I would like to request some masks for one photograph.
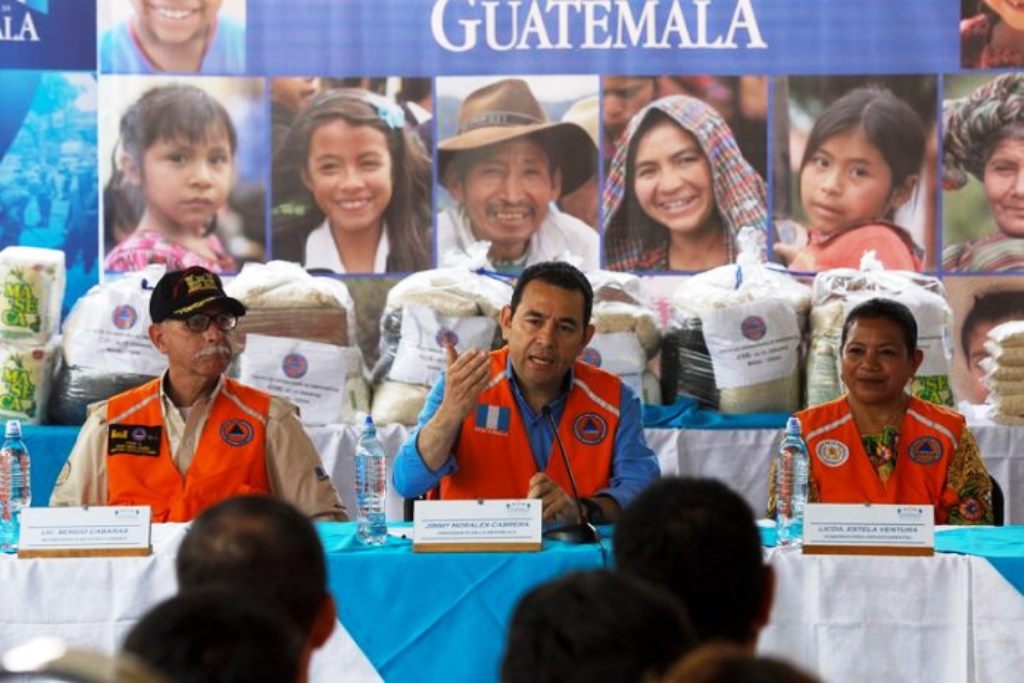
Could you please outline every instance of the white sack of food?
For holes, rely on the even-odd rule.
[[[986,357],[979,360],[979,365],[983,372],[982,381],[994,380],[1003,380],[1024,381],[1024,365],[1005,365],[1000,363],[991,357]]]
[[[36,346],[0,342],[0,417],[6,419],[15,418],[30,424],[39,424],[43,422],[52,379],[52,370],[56,347],[52,344]]]
[[[420,384],[413,384],[391,381],[385,381],[374,388],[371,413],[378,424],[397,423],[407,425],[415,424],[431,388]]]
[[[988,340],[983,345],[990,359],[1002,366],[1024,367],[1024,348],[1016,347],[1004,347],[994,341]]]
[[[498,326],[493,318],[482,316],[459,317],[442,315],[435,309],[422,304],[405,304],[402,309],[402,318],[400,339],[388,377],[394,381],[432,386],[446,368],[447,360],[446,345],[452,345],[458,354],[471,348],[489,349]]]
[[[1015,320],[1002,323],[992,328],[987,335],[987,339],[999,345],[1003,348],[1024,348],[1024,321],[1020,320]]]
[[[355,421],[358,413],[366,413],[369,409],[369,389],[363,376],[364,366],[362,356],[358,349],[287,338],[259,335],[248,335],[245,348],[238,358],[238,379],[244,383],[288,399],[299,407],[303,423],[309,425],[328,425]]]
[[[64,251],[33,247],[9,246],[0,251],[0,338],[38,344],[45,343],[58,331],[66,280]]]

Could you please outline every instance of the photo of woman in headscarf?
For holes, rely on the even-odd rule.
[[[652,102],[634,116],[623,135],[625,143],[615,152],[603,193],[605,268],[621,271],[700,271],[732,262],[735,257],[734,236],[744,225],[767,229],[766,184],[741,153],[731,129],[717,111],[703,101],[684,95],[673,95]]]
[[[1024,74],[1005,74],[983,83],[965,97],[945,100],[943,104],[943,186],[946,191],[945,230],[946,247],[943,254],[943,268],[948,271],[1008,271],[1024,269]],[[955,89],[955,82],[947,86],[947,93]]]

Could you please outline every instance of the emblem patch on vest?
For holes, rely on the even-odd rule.
[[[935,463],[943,456],[943,447],[940,441],[936,437],[930,436],[924,436],[916,439],[909,445],[909,456],[912,461],[918,464],[925,465],[930,465]]]
[[[596,445],[602,442],[608,434],[608,428],[606,420],[596,413],[588,412],[580,415],[576,418],[573,424],[573,431],[576,438],[585,445]]]
[[[110,424],[108,428],[107,449],[108,455],[128,455],[154,457],[159,457],[162,431],[162,426],[129,425],[125,424]]]
[[[475,420],[475,430],[482,431],[500,435],[507,435],[509,431],[511,412],[510,408],[495,405],[479,404],[477,406]]]
[[[840,441],[833,439],[827,439],[818,443],[815,449],[816,455],[823,464],[830,467],[837,467],[846,462],[849,456],[849,450],[848,446]]]
[[[247,421],[239,419],[227,420],[221,424],[220,434],[225,443],[232,446],[239,447],[247,444],[252,440],[254,433],[252,425]]]

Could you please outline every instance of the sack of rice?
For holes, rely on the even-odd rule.
[[[289,338],[249,334],[246,339],[245,347],[238,359],[238,380],[287,399],[299,406],[302,422],[307,425],[326,425],[357,421],[357,413],[369,412],[369,388],[363,376],[364,364],[359,349]]]
[[[255,334],[299,339],[345,347],[354,345],[351,332],[355,319],[353,301],[344,283],[336,278],[311,276],[299,264],[285,261],[272,261],[265,264],[247,263],[238,275],[224,286],[226,293],[246,304],[247,314],[239,320],[237,330],[240,335]]]
[[[446,366],[446,347],[449,343],[460,353],[470,348],[485,349],[498,348],[502,344],[498,319],[502,308],[511,301],[512,287],[508,282],[461,267],[450,267],[412,273],[389,290],[381,322],[381,355],[371,374],[374,390],[372,414],[380,422],[396,420],[406,424],[414,423],[428,390],[440,377]],[[417,387],[403,391],[403,387]]]
[[[164,274],[164,265],[151,265],[144,269],[94,286],[75,303],[64,324],[60,356],[48,408],[49,422],[57,424],[81,424],[85,418],[87,405],[142,384],[163,372],[167,365],[165,358],[152,344],[147,333],[151,323],[149,315],[149,299],[153,286]]]
[[[815,405],[837,399],[844,391],[840,375],[841,361],[841,332],[848,313],[858,304],[873,298],[891,299],[905,304],[914,315],[918,328],[918,347],[923,351],[924,359],[911,385],[911,393],[920,398],[944,405],[953,405],[953,398],[949,377],[952,360],[951,334],[952,312],[946,300],[943,286],[936,277],[905,271],[886,271],[869,250],[862,260],[860,269],[837,269],[817,273],[812,286],[811,330],[806,367],[806,406]]]
[[[11,340],[23,340],[27,343],[41,344],[49,340],[58,331],[66,279],[64,251],[33,247],[9,246],[0,251],[0,326],[0,338]]]
[[[738,236],[739,252],[736,264],[719,267],[694,276],[683,282],[672,295],[673,308],[670,332],[675,338],[674,351],[676,358],[669,361],[669,371],[678,373],[678,383],[668,388],[696,398],[706,405],[726,413],[743,413],[773,411],[793,411],[799,407],[801,337],[810,303],[810,289],[791,278],[787,272],[764,262],[764,236],[760,231],[745,227]],[[690,384],[690,378],[698,378],[698,384]],[[717,401],[709,400],[716,393]]]

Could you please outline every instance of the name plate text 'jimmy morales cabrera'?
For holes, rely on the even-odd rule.
[[[536,551],[541,549],[541,501],[536,499],[496,499],[492,500],[459,500],[433,501],[417,500],[414,504],[414,552],[445,552]]]
[[[845,554],[929,556],[934,554],[934,513],[932,505],[829,504],[808,504],[805,509],[803,552],[811,554]]]
[[[146,556],[150,554],[151,510],[149,506],[91,506],[84,507],[25,508],[21,513],[18,557],[23,558],[51,557],[128,556]]]

